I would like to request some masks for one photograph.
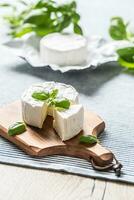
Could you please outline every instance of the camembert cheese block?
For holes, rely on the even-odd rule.
[[[40,128],[42,128],[42,126],[44,122],[47,115],[48,114],[52,116],[53,116],[53,112],[54,108],[53,106],[48,106],[47,102],[45,101],[41,101],[37,100],[32,97],[33,92],[46,92],[50,93],[52,91],[56,89],[58,90],[57,98],[59,99],[64,98],[68,99],[72,105],[74,104],[78,104],[78,92],[72,86],[61,83],[53,82],[43,82],[45,83],[35,84],[33,85],[24,92],[21,98],[22,106],[22,112],[23,120],[29,125],[34,126]]]
[[[87,47],[87,42],[86,38],[80,35],[76,34],[67,34],[55,33],[51,33],[53,34],[49,34],[41,39],[40,44],[40,54],[42,61],[46,64],[55,64],[63,66],[72,65],[79,65],[85,62],[86,61],[88,52]]]

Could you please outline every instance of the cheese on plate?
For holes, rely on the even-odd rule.
[[[76,34],[67,34],[55,33],[51,33],[41,39],[40,44],[40,56],[43,63],[50,65],[50,64],[54,64],[63,66],[72,65],[79,65],[85,62],[86,61],[88,52],[87,47],[87,42],[86,38],[80,35]]]

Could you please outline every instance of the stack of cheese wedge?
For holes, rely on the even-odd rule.
[[[43,124],[45,121],[47,115],[49,115],[53,117],[54,118],[53,123],[53,127],[56,131],[57,133],[63,141],[67,140],[77,135],[83,128],[84,109],[82,105],[78,103],[78,92],[72,86],[61,83],[53,82],[44,82],[44,83],[32,85],[31,87],[24,92],[21,99],[22,103],[22,113],[23,119],[27,124],[35,127],[42,128]],[[62,98],[69,100],[70,104],[69,108],[67,109],[60,109],[62,110],[57,109],[52,105],[47,102],[49,101],[44,101],[33,98],[32,94],[35,92],[41,92],[50,93],[55,90],[59,91],[58,92],[56,98],[59,99],[64,99]]]

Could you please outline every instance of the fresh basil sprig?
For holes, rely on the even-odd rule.
[[[67,99],[62,99],[64,100],[55,101],[54,104],[57,109],[59,108],[68,109],[69,109],[70,105],[70,101]]]
[[[32,97],[37,100],[46,101],[47,101],[49,107],[50,106],[52,105],[55,106],[55,108],[60,110],[61,109],[69,109],[70,105],[70,101],[69,100],[65,98],[66,99],[58,99],[57,97],[58,93],[58,89],[55,89],[53,90],[49,93],[47,93],[43,91],[39,92],[40,91],[36,91],[32,93]]]
[[[120,49],[119,49],[116,51],[118,55],[118,61],[121,66],[131,69],[134,69],[134,46],[132,47],[127,47]]]
[[[36,92],[36,91],[32,93],[32,97],[38,100],[42,100],[43,101],[48,99],[49,97],[49,93],[43,92],[44,91],[40,92]]]
[[[115,17],[111,18],[111,24],[109,29],[110,37],[111,35],[112,39],[117,40],[121,40],[125,39],[123,40],[129,39],[129,35],[127,29],[129,23],[125,23],[123,19],[120,17]]]
[[[122,17],[113,17],[111,20],[111,24],[109,29],[109,33],[112,39],[117,40],[127,40],[133,43],[134,42],[134,33],[129,31],[129,22],[125,22]],[[120,65],[129,69],[134,69],[134,46],[132,43],[132,45],[131,47],[127,47],[119,49],[115,52],[118,54],[118,62]]]
[[[54,89],[54,91],[53,89],[51,93],[50,91],[49,98],[55,99],[56,98],[58,93],[58,89]]]
[[[109,29],[109,33],[112,39],[117,40],[128,40],[132,41],[134,38],[134,32],[133,34],[130,30],[129,32],[129,22],[125,22],[123,19],[123,18],[116,16],[118,17],[112,17],[111,19],[111,23]]]
[[[61,4],[57,3],[53,0],[41,0],[33,1],[28,3],[23,0],[18,0],[17,3],[11,3],[13,4],[8,3],[0,4],[0,7],[7,7],[12,8],[12,14],[4,16],[4,18],[8,24],[10,29],[9,34],[14,38],[23,36],[24,35],[31,32],[35,32],[37,36],[44,36],[47,34],[54,32],[61,32],[66,28],[72,25],[73,29],[73,33],[74,32],[78,34],[83,34],[83,32],[79,24],[80,19],[80,15],[77,12],[77,6],[75,1],[68,3]],[[20,10],[20,6],[24,9]],[[18,3],[20,4],[19,6]]]
[[[26,131],[26,126],[24,122],[17,122],[13,124],[9,127],[8,131],[8,135],[11,136],[17,135],[22,133]]]
[[[87,136],[82,135],[81,137],[80,135],[79,141],[80,143],[93,144],[98,143],[98,140],[96,136],[92,135],[85,135]]]

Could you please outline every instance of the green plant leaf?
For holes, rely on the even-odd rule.
[[[0,7],[10,7],[11,5],[12,4],[6,3],[0,3]]]
[[[55,27],[56,32],[62,32],[62,30],[69,26],[71,22],[71,20],[70,16],[66,15],[64,15],[60,17],[57,19],[57,25]]]
[[[73,1],[70,3],[70,7],[74,9],[76,9],[77,5],[75,1]]]
[[[77,13],[75,11],[72,17],[72,19],[73,23],[77,24],[80,19],[80,15]]]
[[[65,109],[69,109],[70,105],[70,101],[67,99],[62,99],[64,100],[55,101],[54,103],[55,107]]]
[[[82,30],[80,26],[78,24],[79,19],[80,21],[80,16],[76,11],[76,3],[77,2],[73,1],[69,3],[64,3],[59,5],[58,3],[52,0],[38,0],[34,3],[28,2],[24,3],[26,2],[23,0],[19,0],[19,4],[23,4],[24,9],[20,10],[16,3],[15,2],[13,6],[11,3],[10,7],[14,11],[10,15],[5,17],[4,19],[8,22],[9,28],[9,34],[13,37],[20,37],[30,32],[34,32],[38,35],[40,36],[44,36],[50,33],[55,32],[61,32],[72,24],[75,24],[74,27],[73,31],[78,34],[82,34]],[[10,5],[6,4],[3,4],[3,6],[7,7]],[[26,25],[28,27],[23,27]],[[19,11],[19,16],[18,14]]]
[[[117,40],[129,39],[127,37],[127,29],[128,23],[125,23],[121,17],[113,17],[111,20],[111,24],[109,29],[109,33],[112,38],[112,39]]]
[[[38,92],[34,91],[36,92],[33,92],[32,96],[34,99],[44,101],[48,99],[49,97],[49,93],[43,92],[44,91],[40,92],[37,91]]]
[[[74,23],[74,32],[77,34],[83,35],[83,32],[81,28],[78,24]]]
[[[39,0],[37,2],[33,7],[35,9],[45,8],[49,11],[47,12],[56,12],[57,8],[55,6],[56,3],[53,1],[49,1],[51,0],[47,1]]]
[[[132,47],[127,47],[119,49],[116,51],[120,58],[121,58],[128,62],[133,63],[134,63],[134,46]]]
[[[134,63],[128,62],[121,58],[119,58],[118,61],[119,64],[123,67],[130,69],[134,69]]]
[[[33,30],[36,34],[37,35],[42,37],[43,36],[47,35],[47,34],[55,32],[52,28],[44,28],[44,26],[36,26],[38,27],[34,27]]]
[[[119,49],[116,51],[119,57],[118,59],[118,63],[122,66],[130,69],[134,69],[134,46],[132,47],[127,47],[120,49]]]
[[[32,32],[34,28],[34,26],[29,24],[25,24],[23,25],[18,28],[13,29],[13,31],[11,33],[13,37],[21,37],[26,34]]]
[[[22,133],[26,131],[26,126],[24,122],[17,122],[15,123],[9,127],[8,131],[8,135],[11,136],[17,135]]]
[[[49,97],[55,99],[56,98],[58,93],[58,89],[56,89],[52,90],[52,91],[49,95]]]
[[[29,16],[28,14],[24,20],[24,23],[27,23],[37,25],[41,25],[45,24],[45,25],[47,24],[48,26],[50,22],[51,24],[50,14],[48,12],[44,12],[44,11],[40,9],[35,9],[37,10],[32,10],[29,14]]]
[[[80,143],[93,144],[97,143],[98,141],[97,137],[93,135],[85,135],[87,136],[82,135],[82,137],[81,135],[79,139]]]

